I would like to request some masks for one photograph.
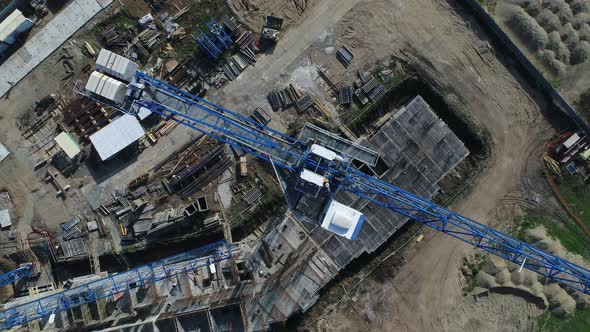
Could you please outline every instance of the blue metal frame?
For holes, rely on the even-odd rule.
[[[209,22],[206,24],[210,31],[212,35],[215,35],[215,37],[227,50],[233,43],[233,41],[227,33],[225,32],[223,27],[219,24],[212,18],[211,18]],[[215,32],[218,31],[218,33]]]
[[[193,36],[195,39],[207,53],[211,58],[215,60],[220,55],[222,51],[215,44],[205,33],[201,31],[197,31]]]
[[[33,264],[28,264],[26,265],[14,270],[0,275],[0,287],[2,287],[28,277],[33,273]]]
[[[52,314],[64,311],[105,298],[116,295],[131,289],[146,286],[159,281],[206,266],[212,263],[222,261],[232,257],[231,246],[224,241],[218,241],[203,247],[198,248],[145,265],[137,267],[128,271],[111,275],[106,278],[98,280],[45,297],[1,311],[0,312],[0,330],[7,330],[15,326],[39,319]]]
[[[362,172],[348,165],[325,165],[316,161],[311,157],[305,144],[281,133],[282,140],[297,142],[299,161],[296,168],[288,161],[281,159],[281,153],[272,153],[272,162],[292,172],[297,172],[304,166],[321,171],[331,180],[332,192],[336,192],[341,188],[379,205],[425,224],[433,228],[540,274],[548,278],[583,292],[590,294],[590,270],[568,262],[482,224],[476,222]],[[222,110],[214,115],[230,122],[234,119],[241,119],[240,115],[200,98],[195,97],[179,89],[155,82],[161,87],[179,96],[211,106],[216,110]],[[214,133],[197,129],[191,123],[180,122],[190,127],[268,161],[267,153],[253,147],[247,148],[241,147],[241,138],[233,135],[231,131],[225,131],[222,138]],[[268,127],[256,123],[248,130],[277,133]],[[169,109],[162,113],[170,117],[182,114]],[[259,145],[274,149],[261,140]],[[255,133],[249,132],[255,140],[260,136]],[[154,81],[145,74],[141,74],[142,78]],[[343,178],[342,183],[336,183],[336,178]],[[182,118],[191,121],[189,117]],[[244,119],[245,123],[251,121]]]
[[[271,155],[279,167],[292,171],[297,167],[304,158],[304,152],[306,148],[304,143],[282,133],[266,127],[250,119],[221,107],[203,99],[180,90],[166,83],[138,72],[137,79],[145,85],[153,87],[161,93],[174,99],[174,104],[181,103],[185,105],[186,113],[182,113],[158,102],[145,97],[134,102],[137,107],[144,107],[157,114],[172,119],[189,127],[246,152],[268,161]]]
[[[213,60],[217,59],[222,52],[222,49],[227,49],[233,44],[233,40],[227,34],[224,30],[222,26],[217,23],[212,17],[209,22],[205,24],[210,31],[206,33],[200,30],[197,31],[193,36],[200,45]]]
[[[350,169],[349,175],[343,183],[343,188],[348,191],[375,203],[470,244],[542,275],[548,278],[590,295],[590,270],[569,262],[558,257],[538,249],[531,245],[500,232],[488,226],[484,225],[446,209],[440,206],[355,169]]]

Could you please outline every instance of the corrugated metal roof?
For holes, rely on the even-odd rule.
[[[138,65],[126,58],[105,49],[102,49],[100,52],[96,62],[96,69],[109,75],[127,82],[131,81],[138,69]]]
[[[88,80],[85,88],[89,91],[100,96],[117,103],[122,103],[125,97],[127,90],[127,85],[120,81],[113,78],[107,76],[99,72],[95,71],[90,76]]]
[[[133,115],[125,114],[97,132],[90,136],[90,140],[103,161],[110,158],[145,135],[145,132],[138,120]]]
[[[56,141],[56,142],[69,158],[73,158],[81,152],[81,150],[78,145],[75,141],[68,133],[64,132],[63,132],[56,136],[54,140]]]

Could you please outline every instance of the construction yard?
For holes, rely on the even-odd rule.
[[[28,322],[30,328],[70,330],[154,330],[238,331],[279,330],[316,331],[458,331],[585,330],[590,296],[543,280],[536,274],[473,247],[344,191],[337,194],[338,200],[365,213],[366,220],[357,240],[350,241],[317,223],[327,199],[319,188],[314,197],[301,194],[299,179],[278,166],[284,162],[263,147],[248,155],[222,137],[234,122],[223,123],[210,133],[172,109],[201,114],[204,122],[212,110],[310,142],[329,144],[335,150],[354,157],[352,164],[360,170],[579,265],[590,267],[587,239],[571,212],[590,228],[587,181],[555,173],[551,177],[572,210],[568,212],[547,183],[547,150],[562,158],[557,147],[576,131],[563,113],[533,85],[459,0],[278,0],[178,1],[140,0],[98,1],[102,9],[45,59],[9,88],[0,101],[0,218],[2,222],[0,273],[16,269],[22,263],[35,262],[36,279],[0,289],[3,311],[60,292],[71,292],[88,283],[96,294],[107,294],[57,315],[56,323]],[[586,49],[586,0],[575,1],[576,13],[563,14],[569,2],[555,1],[547,9],[561,20],[552,30],[576,29],[576,44],[551,44],[552,33],[547,29],[548,42],[533,49],[521,42],[508,19],[513,11],[533,14],[536,1],[494,1],[485,8],[541,69],[583,116],[579,100],[590,82]],[[144,74],[123,80],[165,108],[150,111],[147,103],[127,106],[127,98],[88,93],[93,76],[102,79],[111,69],[100,67],[103,47],[123,57]],[[34,27],[27,41],[32,41],[66,9],[67,3]],[[101,281],[122,282],[128,290],[112,293]],[[201,263],[188,274],[181,265],[185,259]],[[156,276],[131,283],[133,273],[141,276],[149,270]],[[177,97],[175,87],[191,93],[189,97]],[[558,55],[566,45],[571,56]],[[137,112],[120,116],[123,108]],[[555,57],[545,62],[548,51]]]

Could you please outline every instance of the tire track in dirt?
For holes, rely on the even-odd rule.
[[[336,31],[338,40],[347,43],[362,40],[362,44],[371,45],[368,49],[357,48],[352,52],[365,63],[371,63],[394,54],[414,61],[425,74],[444,89],[456,93],[476,117],[487,126],[494,141],[494,154],[478,179],[470,195],[458,203],[452,209],[481,222],[505,228],[510,219],[499,219],[497,209],[502,198],[539,179],[539,163],[530,163],[528,158],[534,158],[538,148],[553,132],[540,111],[544,104],[516,73],[509,71],[493,51],[481,52],[473,45],[483,45],[488,42],[475,21],[458,10],[454,1],[434,0],[397,1],[383,0],[359,3],[338,25]],[[459,271],[464,254],[471,250],[470,246],[440,234],[432,237],[421,246],[391,281],[404,294],[404,298],[386,286],[382,291],[368,291],[357,302],[364,302],[375,311],[376,320],[360,324],[362,315],[336,313],[323,321],[339,321],[339,330],[354,330],[361,327],[371,330],[395,330],[403,327],[409,331],[440,330],[463,330],[469,326],[482,326],[482,330],[498,330],[501,326],[513,331],[521,323],[506,321],[502,314],[470,315],[464,306]],[[525,313],[531,310],[523,303],[509,306],[514,313]],[[373,14],[370,23],[355,19],[368,13]],[[316,327],[333,331],[328,324],[320,324]],[[502,300],[496,305],[505,310]],[[382,303],[377,307],[370,303]]]

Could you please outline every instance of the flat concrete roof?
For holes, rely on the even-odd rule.
[[[137,119],[133,115],[125,114],[105,127],[90,136],[90,140],[103,161],[110,158],[145,135],[145,131]]]
[[[67,133],[63,132],[54,138],[56,142],[69,158],[74,158],[77,154],[81,152],[80,148],[73,138]]]
[[[0,144],[0,162],[2,162],[10,153],[3,144]]]
[[[0,211],[0,228],[5,228],[11,226],[11,220],[9,212],[7,209]]]
[[[16,84],[53,52],[58,48],[73,34],[77,31],[106,6],[110,4],[113,0],[74,0],[55,17],[40,31],[29,39],[22,47],[0,66],[0,97],[5,95],[12,87],[11,83]]]

